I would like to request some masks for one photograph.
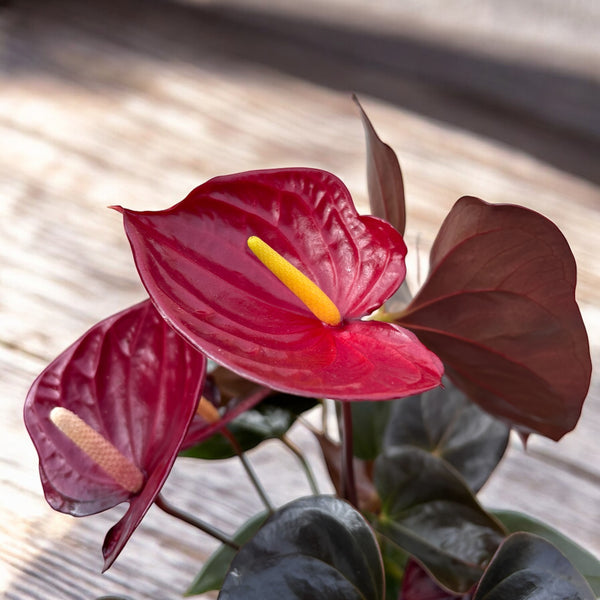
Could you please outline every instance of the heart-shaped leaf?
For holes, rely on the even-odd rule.
[[[200,594],[214,590],[219,590],[222,586],[231,563],[237,552],[230,546],[222,544],[209,558],[204,564],[201,570],[185,594],[185,596],[191,596]],[[237,530],[232,538],[235,543],[241,546],[249,541],[256,533],[260,528],[266,519],[268,513],[262,512],[252,517]]]
[[[385,434],[384,445],[388,448],[401,445],[411,445],[426,450],[434,455],[447,461],[462,475],[474,492],[479,491],[502,457],[507,447],[510,429],[507,425],[492,417],[474,404],[457,388],[450,382],[445,382],[444,387],[420,395],[398,400],[393,403],[390,419]]]
[[[457,593],[466,593],[479,579],[483,572],[483,565],[489,560],[504,536],[504,531],[501,525],[481,508],[464,481],[452,467],[423,450],[408,446],[400,446],[389,450],[378,458],[375,463],[374,481],[382,502],[382,510],[375,527],[378,532],[417,558],[442,585]]]
[[[362,516],[346,502],[329,496],[314,496],[297,500],[283,507],[270,517],[256,535],[238,553],[234,559],[219,596],[220,600],[361,600],[384,600],[383,572],[379,550],[374,534]]]
[[[587,335],[575,298],[576,266],[568,244],[559,230],[551,221],[533,211],[514,205],[491,205],[472,197],[462,197],[454,206],[441,227],[431,252],[429,279],[397,322],[415,331],[422,341],[442,358],[448,375],[476,402],[487,411],[516,425],[525,433],[536,432],[556,440],[575,427],[589,386],[591,365]]]
[[[395,153],[390,146],[381,141],[356,96],[352,97],[359,108],[365,132],[367,148],[367,175],[369,198],[371,214],[385,220],[397,229],[400,233],[404,234],[406,220],[403,178],[398,160]]]
[[[495,510],[491,513],[499,519],[510,533],[523,532],[533,533],[547,540],[560,550],[573,565],[585,578],[597,597],[600,597],[600,561],[587,551],[574,542],[546,524],[527,515],[515,511]]]
[[[194,346],[222,365],[258,383],[293,394],[349,400],[381,400],[417,393],[438,386],[443,368],[439,360],[419,342],[415,335],[394,324],[362,320],[394,293],[404,279],[406,246],[396,229],[376,217],[358,215],[347,189],[334,175],[314,169],[285,169],[244,173],[215,178],[193,190],[186,199],[168,210],[154,212],[121,211],[140,277],[164,318]],[[248,246],[249,236],[257,236],[325,293],[337,308],[342,321],[335,327],[322,321],[252,253]]]
[[[560,551],[547,540],[529,533],[516,533],[509,536],[500,547],[481,580],[474,596],[474,600],[595,600],[595,595],[583,577]]]
[[[104,544],[105,570],[113,562],[157,496],[170,471],[196,409],[204,378],[206,360],[166,324],[148,300],[99,322],[50,364],[34,382],[25,402],[24,420],[40,458],[40,473],[47,501],[54,509],[77,516],[90,515],[129,500],[130,506],[123,518],[108,532]],[[56,406],[68,409],[104,438],[141,471],[144,477],[142,488],[136,494],[126,490],[55,425],[49,415]]]

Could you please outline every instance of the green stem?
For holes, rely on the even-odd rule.
[[[300,449],[290,440],[284,435],[280,439],[283,444],[290,449],[292,453],[294,453],[299,460],[303,468],[312,491],[313,495],[319,495],[319,490],[312,470],[306,458]]]
[[[220,432],[229,442],[242,463],[243,466],[248,476],[255,488],[263,503],[270,514],[274,513],[274,507],[270,501],[250,462],[247,459],[244,452],[231,432],[225,427]]]
[[[169,503],[159,494],[154,502],[156,506],[168,514],[189,524],[236,550],[240,550],[240,546],[237,544],[224,533],[211,525],[183,511],[178,509]]]
[[[343,445],[342,460],[342,494],[353,506],[358,507],[358,501],[354,469],[353,450],[353,440],[352,417],[351,404],[348,402],[342,402],[343,425],[342,430],[342,441]]]

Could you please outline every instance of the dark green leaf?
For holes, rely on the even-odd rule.
[[[381,453],[384,434],[389,418],[392,405],[390,402],[353,402],[351,405],[353,433],[353,452],[356,457],[365,460],[373,460]]]
[[[600,561],[590,553],[574,542],[546,524],[522,513],[511,511],[499,511],[493,510],[492,514],[501,521],[510,533],[519,532],[527,532],[535,534],[547,540],[559,549],[587,581],[597,597],[600,597]]]
[[[185,594],[187,596],[197,595],[212,590],[219,590],[222,586],[226,575],[232,561],[236,554],[236,551],[228,545],[223,544],[214,552],[204,564],[201,570]],[[267,517],[268,512],[261,512],[251,518],[238,529],[233,537],[233,541],[241,546],[250,540],[259,529]]]
[[[508,442],[510,430],[508,426],[486,413],[469,400],[461,391],[448,380],[444,380],[444,388],[438,388],[420,395],[401,399],[394,402],[383,445],[387,448],[402,445],[412,445],[426,450],[450,463],[463,477],[474,492],[478,491],[483,485],[504,454]]]
[[[383,536],[379,536],[379,545],[382,556],[385,576],[386,600],[399,600],[406,566],[410,556],[395,544]]]
[[[212,460],[226,459],[235,456],[235,452],[230,442],[221,433],[217,432],[209,438],[203,442],[180,452],[179,456],[193,458]],[[263,440],[263,438],[241,429],[241,431],[232,426],[226,427],[235,437],[243,451],[249,450],[260,444]]]
[[[298,415],[316,405],[317,400],[288,394],[278,393],[267,397],[259,404],[241,414],[227,426],[244,452],[251,449],[268,439],[279,438],[283,436],[294,423]],[[180,453],[181,456],[205,459],[225,459],[236,455],[227,438],[218,433],[203,442]]]
[[[473,600],[595,600],[595,595],[583,577],[560,551],[545,539],[529,533],[516,533],[509,536],[500,547],[481,580]]]
[[[328,496],[314,496],[297,500],[283,507],[270,517],[253,539],[244,546],[234,559],[219,596],[219,600],[384,600],[384,590],[381,558],[375,537],[367,523],[357,511],[344,501]]]
[[[379,520],[375,525],[377,531],[418,559],[442,585],[455,592],[464,593],[482,576],[484,564],[489,560],[504,536],[503,527],[482,509],[464,481],[452,467],[423,450],[409,446],[395,447],[379,457],[375,464],[374,482],[382,501],[382,510]]]

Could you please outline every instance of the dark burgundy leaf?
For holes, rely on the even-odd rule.
[[[381,141],[356,96],[353,98],[359,108],[365,132],[367,145],[367,174],[370,208],[373,215],[384,219],[396,228],[403,235],[406,221],[404,188],[402,175],[398,160],[395,153],[390,146]]]
[[[530,210],[512,205],[490,205],[476,198],[464,197],[457,202],[444,222],[432,249],[429,278],[397,323],[416,331],[421,340],[441,357],[451,378],[476,402],[486,410],[509,421],[526,433],[536,432],[556,440],[575,427],[589,386],[591,366],[587,336],[575,298],[576,266],[568,244],[556,226],[546,218]]]
[[[77,516],[93,514],[126,501],[130,503],[127,513],[108,533],[104,547],[105,569],[112,563],[158,494],[169,472],[195,412],[205,373],[205,359],[168,326],[148,300],[104,320],[93,327],[49,365],[35,381],[27,396],[24,411],[25,423],[39,455],[41,477],[46,498],[54,509]],[[127,491],[55,426],[48,416],[55,406],[68,409],[108,440],[144,474],[143,488],[136,494]]]
[[[193,190],[186,199],[170,209],[158,212],[137,212],[122,210],[126,229],[142,281],[165,319],[195,346],[217,362],[254,381],[293,394],[351,400],[379,400],[416,393],[439,385],[442,364],[409,332],[393,324],[360,320],[391,296],[405,277],[405,246],[399,233],[381,219],[358,215],[346,187],[332,174],[312,169],[288,169],[245,173],[216,178]],[[335,303],[343,319],[338,326],[329,326],[313,315],[305,305],[254,256],[247,246],[249,236],[258,236],[310,279]]]

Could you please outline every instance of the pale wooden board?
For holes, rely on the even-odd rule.
[[[356,110],[348,96],[220,51],[238,31],[222,29],[205,43],[191,44],[189,35],[173,36],[181,22],[150,2],[143,12],[136,1],[120,3],[120,16],[105,10],[64,1],[29,6],[27,11],[13,11],[5,17],[3,63],[0,79],[0,373],[2,383],[1,468],[0,587],[6,598],[91,598],[104,593],[124,593],[134,598],[178,598],[216,543],[153,508],[112,570],[100,576],[102,537],[122,509],[79,521],[50,511],[42,499],[35,453],[22,425],[21,406],[29,384],[45,364],[96,321],[144,297],[135,272],[118,214],[105,206],[119,203],[135,209],[167,207],[185,196],[190,189],[213,175],[256,168],[301,165],[329,169],[345,181],[361,208],[366,211],[363,132]],[[366,96],[363,102],[381,136],[396,149],[403,166],[408,199],[411,280],[415,279],[417,255],[425,270],[426,252],[445,213],[459,195],[473,194],[494,202],[519,202],[544,213],[560,225],[572,246],[580,271],[579,295],[598,356],[599,308],[598,239],[600,190],[595,185],[540,162],[526,154]],[[600,428],[600,397],[597,380],[579,428],[558,445],[534,437],[527,457],[516,443],[482,497],[489,505],[521,508],[553,523],[599,554],[600,548],[598,432]],[[167,484],[166,496],[230,532],[260,506],[237,464],[208,465],[181,460]],[[309,490],[293,459],[271,444],[251,457],[267,483],[278,482],[273,498],[280,503]],[[315,445],[301,428],[293,434],[316,457]],[[328,491],[322,467],[318,476]]]

